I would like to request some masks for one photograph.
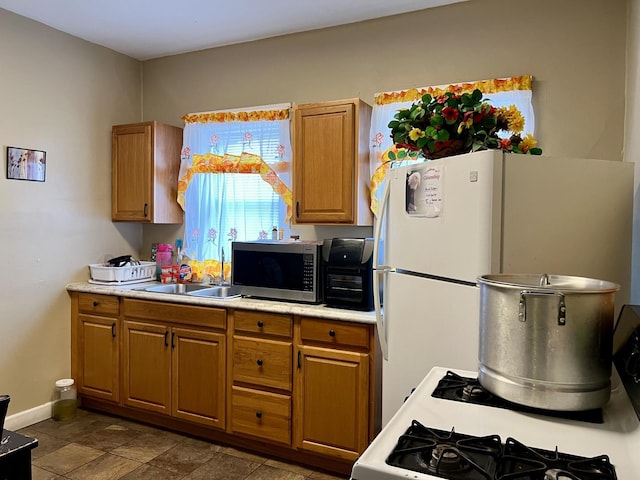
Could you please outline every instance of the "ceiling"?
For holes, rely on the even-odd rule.
[[[460,2],[464,0],[221,0],[0,0],[0,7],[72,35],[140,60],[144,60],[293,33],[346,24]]]

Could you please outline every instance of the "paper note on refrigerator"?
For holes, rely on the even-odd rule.
[[[442,165],[433,166],[426,163],[407,171],[406,192],[406,212],[412,216],[429,217],[437,217],[441,215],[443,200],[442,192],[443,172]]]

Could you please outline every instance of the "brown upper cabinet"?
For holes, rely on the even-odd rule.
[[[334,224],[370,226],[374,223],[369,207],[369,132],[371,116],[371,106],[357,98],[337,101],[295,105],[293,131],[293,166],[294,224]]]
[[[183,212],[177,201],[177,185],[180,162],[180,154],[182,142],[182,128],[153,121],[140,123],[112,126],[112,220],[148,223],[171,224],[179,224],[183,222]]]

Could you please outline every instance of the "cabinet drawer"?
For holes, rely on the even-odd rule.
[[[85,293],[78,293],[78,303],[79,311],[85,313],[97,313],[109,315],[119,315],[119,298],[115,296]]]
[[[149,320],[161,320],[167,322],[179,323],[191,325],[223,329],[226,328],[226,309],[159,302],[140,300],[134,300],[126,298],[123,301],[123,307],[124,315],[130,318],[135,318]]]
[[[280,341],[234,336],[233,341],[233,381],[248,383],[290,391],[292,386],[292,343]]]
[[[292,333],[292,320],[290,316],[281,315],[264,312],[244,311],[235,311],[234,317],[235,325],[235,332],[246,333],[253,333],[287,337],[291,339]]]
[[[355,347],[369,348],[369,326],[362,324],[358,324],[339,321],[332,321],[303,317],[300,324],[301,330],[301,337],[303,341],[320,342],[333,345]]]
[[[233,433],[241,433],[288,445],[291,443],[291,396],[254,390],[242,387],[234,386],[232,390],[232,401],[231,426]]]

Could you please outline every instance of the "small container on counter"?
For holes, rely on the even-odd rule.
[[[172,264],[172,245],[168,244],[158,244],[156,255],[156,280],[161,282],[162,278],[162,267]]]
[[[72,379],[61,379],[56,381],[55,386],[54,399],[52,415],[53,419],[57,421],[67,421],[73,419],[77,412],[77,392],[74,380]]]

